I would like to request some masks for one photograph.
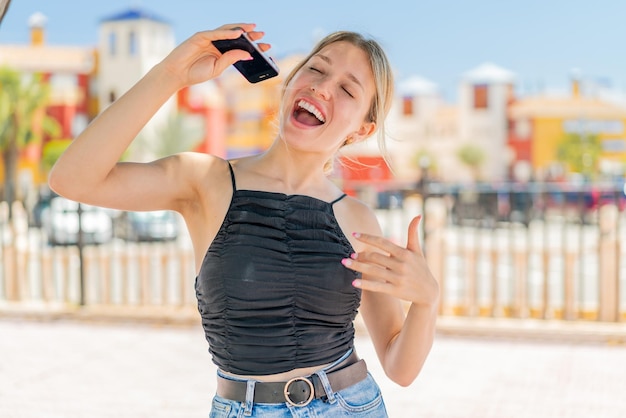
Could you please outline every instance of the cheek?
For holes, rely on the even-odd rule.
[[[365,111],[361,107],[349,106],[341,106],[337,106],[339,111],[336,116],[342,128],[345,132],[345,136],[346,136],[359,130],[363,124],[365,119]]]
[[[296,73],[292,79],[290,81],[286,88],[288,90],[298,90],[306,87],[310,85],[311,81],[309,80],[305,74],[300,71],[300,72]]]
[[[351,120],[353,124],[360,125],[366,121],[370,112],[371,100],[365,99],[361,97],[357,98],[342,98],[336,102],[340,109],[344,110],[348,113]]]

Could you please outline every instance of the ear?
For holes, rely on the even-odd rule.
[[[362,141],[366,139],[373,134],[376,130],[376,123],[374,122],[366,122],[361,125],[361,126],[358,131],[355,132],[353,136],[354,140],[354,142],[358,142]]]

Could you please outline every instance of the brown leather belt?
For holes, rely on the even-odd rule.
[[[319,378],[316,374],[294,378],[288,381],[276,382],[255,382],[253,403],[288,403],[294,406],[305,406],[314,399],[320,399],[326,396],[326,392]],[[364,360],[360,360],[354,352],[350,357],[326,372],[331,388],[335,391],[339,391],[361,381],[367,377],[367,367]],[[247,382],[225,378],[218,376],[216,394],[223,398],[241,402],[246,401]]]

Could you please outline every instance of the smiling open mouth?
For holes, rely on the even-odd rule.
[[[300,100],[297,105],[294,111],[294,118],[299,122],[306,125],[312,126],[316,126],[321,125],[325,122],[325,118],[317,108],[304,100]]]

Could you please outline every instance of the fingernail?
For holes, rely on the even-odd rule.
[[[353,286],[358,288],[361,287],[361,281],[360,279],[357,279],[353,280],[352,284]]]
[[[352,264],[352,260],[348,258],[343,258],[345,259],[341,259],[343,260],[341,261],[344,266],[350,266]]]
[[[358,256],[358,254],[357,253],[353,253],[350,255],[350,259],[351,258],[356,260]]]
[[[360,238],[361,234],[357,232],[353,232],[352,235],[356,238]]]

